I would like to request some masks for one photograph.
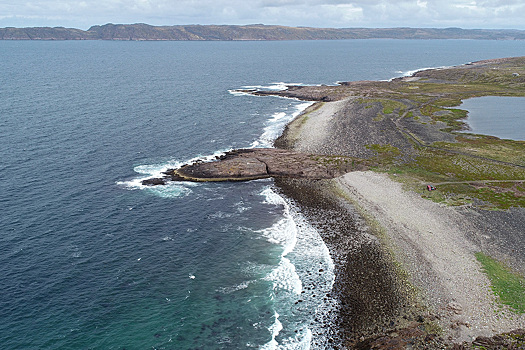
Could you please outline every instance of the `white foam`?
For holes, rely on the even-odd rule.
[[[277,291],[281,291],[283,290],[300,296],[302,289],[302,283],[296,271],[295,266],[291,263],[289,259],[282,257],[279,263],[278,267],[273,270],[267,275],[265,279],[273,282],[273,289]]]
[[[228,90],[229,93],[236,96],[240,96],[253,95],[252,92],[261,91],[282,91],[286,90],[290,86],[321,86],[321,84],[313,84],[295,83],[275,82],[268,85],[249,85],[243,86],[239,89],[234,89]]]
[[[271,332],[272,338],[271,340],[260,348],[262,350],[268,350],[277,349],[279,345],[276,340],[276,338],[279,334],[280,332],[283,328],[282,324],[279,320],[279,315],[276,311],[274,315],[275,319],[275,322],[267,329]]]
[[[273,324],[268,328],[272,336],[271,340],[267,343],[260,347],[260,350],[310,350],[311,346],[310,346],[312,338],[312,332],[306,327],[300,332],[293,337],[281,340],[280,344],[276,339],[278,335],[279,335],[283,328],[282,324],[279,320],[279,314],[275,311],[275,320]]]
[[[254,282],[254,280],[249,280],[251,281],[245,281],[237,285],[226,287],[218,288],[216,291],[226,294],[230,294],[234,292],[248,288],[250,284]]]
[[[251,144],[249,148],[269,148],[273,147],[273,142],[280,136],[286,125],[301,113],[308,107],[315,102],[302,102],[296,106],[295,110],[291,113],[281,112],[274,113],[267,121],[261,136]],[[281,91],[286,90],[288,86],[307,86],[311,84],[292,83],[276,82],[269,85],[256,85],[244,86],[240,89],[244,91],[236,90],[229,90],[229,93],[238,96],[251,95],[251,92],[262,91],[260,90],[273,91]],[[281,96],[275,96],[278,97],[300,101],[298,99]]]
[[[185,164],[189,164],[198,161],[211,161],[231,150],[231,148],[227,150],[219,150],[210,155],[204,156],[200,155],[185,161],[173,160],[169,160],[165,162],[139,165],[134,168],[134,172],[143,175],[127,181],[120,181],[116,182],[117,185],[125,187],[131,190],[144,190],[163,198],[170,198],[183,197],[192,193],[191,187],[199,186],[201,184],[190,182],[174,182],[168,181],[164,186],[149,186],[141,184],[143,181],[154,178],[163,178],[166,171],[170,169],[175,169],[180,167]]]
[[[244,89],[251,90],[268,90],[281,91],[286,90],[288,86],[297,86],[302,84],[295,83],[275,82],[274,83],[270,83],[270,85],[257,85],[245,86],[241,87]]]
[[[236,203],[235,202],[234,206],[237,212],[239,213],[243,213],[243,212],[251,209],[251,207],[246,205],[244,201],[241,201]]]
[[[438,67],[432,67],[420,68],[412,70],[407,71],[403,71],[399,70],[395,72],[401,75],[389,79],[386,81],[391,81],[397,78],[402,77],[409,77],[418,72],[427,70],[436,69],[444,69],[451,68],[451,66],[442,66]]]
[[[193,192],[190,187],[194,184],[191,185],[172,182],[162,186],[148,186],[143,189],[159,197],[164,198],[174,198],[183,197],[187,196]]]
[[[265,279],[272,282],[274,291],[278,292],[282,290],[295,294],[300,294],[302,289],[302,283],[295,269],[295,266],[285,256],[292,252],[297,242],[297,228],[292,216],[290,214],[290,207],[283,198],[276,193],[269,187],[266,187],[261,193],[265,198],[265,203],[283,206],[283,218],[269,228],[259,231],[270,243],[281,245],[283,249],[279,265],[268,274]]]
[[[265,203],[276,205],[283,205],[283,218],[271,227],[259,231],[263,236],[267,238],[269,242],[282,245],[283,249],[281,256],[284,257],[293,250],[297,241],[297,228],[292,216],[290,214],[290,207],[286,201],[269,187],[266,187],[261,193],[265,198]]]
[[[222,211],[218,211],[214,213],[208,215],[209,218],[220,219],[232,217],[234,215],[231,213],[226,213]]]
[[[274,191],[273,191],[271,187],[266,187],[261,193],[265,198],[264,203],[276,205],[283,205],[283,206],[287,204],[284,198],[278,194]]]
[[[228,90],[229,93],[235,96],[253,96],[248,92],[238,90]],[[248,89],[251,90],[253,89]]]
[[[259,139],[253,142],[250,148],[269,148],[273,147],[274,142],[281,134],[287,124],[294,119],[307,108],[313,104],[313,102],[305,102],[297,105],[292,113],[288,114],[284,112],[278,112],[273,114],[267,121],[262,134]]]
[[[278,313],[281,307],[288,311],[291,303],[297,303],[298,296],[301,296],[301,308],[315,314],[322,301],[317,297],[302,296],[304,286],[300,276],[310,279],[310,286],[315,285],[316,294],[323,295],[330,292],[335,281],[334,264],[327,247],[316,229],[312,227],[294,206],[268,186],[261,193],[264,198],[264,202],[271,205],[282,206],[283,216],[278,222],[268,229],[259,231],[270,243],[282,245],[283,249],[279,263],[264,279],[273,282],[273,296]],[[310,320],[296,320],[290,319],[280,320],[276,318],[275,323],[269,330],[273,332],[278,328],[278,323],[286,322],[288,328],[303,329],[293,336],[276,340],[276,335],[272,334],[272,340],[262,346],[261,349],[298,349],[302,350],[310,349],[312,337],[312,332],[307,326]]]

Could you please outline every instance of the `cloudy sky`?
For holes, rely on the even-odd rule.
[[[0,27],[61,26],[86,29],[92,25],[110,23],[146,23],[154,25],[195,24],[277,24],[291,26],[336,27],[433,27],[492,28],[525,29],[525,0],[320,0],[0,0]]]

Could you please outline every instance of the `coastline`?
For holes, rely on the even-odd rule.
[[[324,347],[312,343],[313,348],[349,348],[386,348],[394,344],[401,349],[408,345],[418,348],[440,348],[473,341],[478,337],[487,337],[525,327],[525,315],[516,315],[497,303],[489,282],[474,254],[478,252],[487,252],[523,270],[523,255],[504,248],[509,237],[524,244],[519,235],[520,225],[525,219],[525,211],[521,208],[514,210],[512,215],[492,213],[492,220],[484,220],[485,216],[475,209],[462,207],[452,208],[422,198],[420,194],[404,189],[400,183],[392,180],[387,175],[369,171],[348,173],[333,180],[276,179],[276,185],[288,197],[296,201],[305,215],[320,232],[332,255],[336,266],[336,279],[332,296],[335,300],[337,316],[335,322],[336,330],[331,332]],[[350,98],[332,102],[319,102],[311,106],[289,124],[275,143],[276,147],[320,154],[371,157],[362,140],[380,143],[383,135],[364,132],[369,124],[359,125],[359,121],[365,119],[372,120],[377,114],[377,108],[361,109]],[[435,139],[445,139],[450,136],[438,129],[444,125],[438,125],[428,133]],[[402,141],[396,147],[409,151],[409,145],[403,144],[402,138],[392,135]],[[345,146],[336,143],[344,136],[351,140]],[[498,237],[487,238],[487,232],[498,232]],[[515,222],[514,228],[509,230],[509,220]],[[351,114],[354,120],[350,123],[347,116]]]

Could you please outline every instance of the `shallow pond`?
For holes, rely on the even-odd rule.
[[[459,108],[469,111],[466,121],[470,128],[469,132],[495,136],[504,139],[525,140],[525,98],[515,97],[508,97],[489,96],[485,97],[474,98],[463,101]]]

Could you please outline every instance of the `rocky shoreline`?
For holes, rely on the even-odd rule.
[[[289,150],[272,148],[254,148],[252,149],[239,149],[230,151],[212,161],[205,162],[197,161],[191,164],[186,164],[177,169],[170,169],[164,172],[164,178],[154,178],[143,180],[141,184],[150,186],[163,185],[168,181],[214,182],[221,181],[246,181],[274,177],[302,178],[313,179],[327,179],[334,178],[350,171],[367,169],[366,161],[357,158],[337,156],[333,157],[303,153]]]
[[[523,203],[525,175],[522,157],[525,143],[453,132],[466,128],[460,119],[466,116],[460,111],[442,107],[456,105],[464,98],[491,95],[525,96],[525,58],[485,61],[447,69],[422,71],[390,82],[352,82],[334,86],[291,87],[283,92],[253,92],[317,101],[289,124],[275,143],[276,149],[234,150],[211,162],[199,162],[166,172],[165,178],[146,180],[145,185],[163,184],[167,181],[239,181],[271,177],[280,191],[297,205],[319,232],[330,250],[337,271],[333,292],[324,297],[325,305],[315,319],[320,330],[312,345],[312,349],[464,349],[476,346],[492,349],[525,348],[525,315],[502,304],[491,288],[491,284],[475,254],[482,253],[504,262],[515,271],[525,274],[525,210]],[[452,189],[426,193],[423,181],[431,181]]]
[[[523,273],[525,262],[525,237],[521,234],[525,219],[525,209],[516,207],[510,211],[491,211],[488,215],[474,206],[446,207],[423,198],[420,194],[407,190],[384,174],[357,171],[342,175],[334,180],[276,179],[276,184],[287,197],[292,198],[319,231],[328,246],[336,264],[336,280],[332,294],[337,308],[336,329],[327,339],[336,339],[328,344],[313,344],[314,348],[391,349],[439,349],[448,348],[463,349],[479,346],[489,349],[501,349],[504,343],[511,348],[523,348],[525,316],[510,311],[499,304],[481,267],[474,257],[475,252],[484,251],[504,261]],[[371,144],[387,144],[398,150],[395,161],[402,162],[416,156],[417,152],[407,133],[425,145],[454,140],[455,136],[443,130],[448,125],[438,122],[423,126],[407,118],[395,119],[379,117],[384,106],[377,102],[366,104],[355,97],[343,97],[339,92],[332,95],[327,87],[294,88],[280,94],[320,101],[288,125],[282,136],[275,142],[276,146],[296,151],[328,155],[339,155],[378,159]],[[358,82],[345,85],[354,89],[379,89],[375,82]]]

